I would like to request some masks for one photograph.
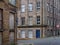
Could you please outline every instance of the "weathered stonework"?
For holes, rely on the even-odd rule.
[[[4,10],[3,11],[3,27],[2,31],[3,29],[2,36],[2,45],[9,45],[9,31],[10,33],[9,24],[9,18],[10,12],[14,13],[15,14],[14,17],[14,27],[15,27],[13,32],[14,34],[14,41],[16,44],[16,21],[17,13],[18,5],[18,1],[16,0],[16,6],[11,5],[9,2],[9,0],[1,0],[0,3],[0,9]]]
[[[18,33],[22,33],[20,32],[21,30],[25,30],[26,33],[27,33],[26,31],[30,30],[31,29],[33,31],[33,33],[35,33],[35,34],[33,34],[34,35],[33,37],[34,40],[37,37],[35,36],[37,34],[35,33],[36,32],[36,29],[40,29],[41,30],[41,38],[48,37],[47,34],[49,34],[50,33],[52,37],[54,32],[53,31],[52,32],[47,32],[48,30],[51,31],[51,30],[56,30],[56,25],[59,21],[57,21],[55,22],[56,19],[57,19],[57,17],[59,17],[57,12],[55,11],[55,9],[54,9],[54,12],[56,12],[56,14],[54,14],[54,22],[55,24],[54,24],[55,26],[54,26],[54,29],[53,29],[53,26],[51,26],[51,24],[50,25],[48,24],[48,19],[50,22],[49,23],[52,22],[52,25],[53,25],[53,13],[49,12],[48,9],[47,9],[48,7],[47,7],[47,4],[49,4],[49,6],[51,6],[51,5],[54,6],[55,8],[57,8],[56,10],[58,10],[57,3],[59,5],[58,0],[54,0],[54,5],[53,5],[53,0],[30,0],[28,1],[28,0],[25,0],[25,1],[24,0],[21,0],[20,4],[22,5],[23,4],[25,5],[25,12],[21,12],[21,10],[18,10],[18,27],[17,27],[17,35],[20,35],[18,36],[19,38],[16,39],[22,39],[20,36],[21,34]],[[28,23],[28,19],[29,19],[28,16],[32,16],[33,17],[33,22],[32,23],[33,25],[30,26]],[[36,23],[36,16],[40,16],[40,25],[38,27]],[[36,6],[37,4],[36,3],[37,1],[40,1],[40,10],[38,12],[36,8]],[[25,17],[25,25],[23,26],[21,25],[21,17]],[[28,10],[29,9],[28,5],[29,5],[29,3],[32,3],[33,6],[32,5],[33,8],[31,12]],[[29,39],[29,38],[25,38],[25,39]],[[22,9],[19,7],[19,9]],[[28,34],[26,34],[26,37]],[[52,10],[53,11],[53,9]],[[50,8],[50,7],[49,7]],[[52,20],[52,21],[51,20]],[[57,22],[57,23],[56,23]],[[51,33],[52,33],[52,34]],[[49,35],[50,36],[50,35]]]

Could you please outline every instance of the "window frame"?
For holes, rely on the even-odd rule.
[[[47,18],[47,23],[49,26],[50,22],[49,24],[50,20],[48,19]]]
[[[11,0],[9,0],[9,3],[12,5],[16,6],[16,0],[15,1]],[[14,3],[13,4],[13,2],[14,2]]]
[[[33,16],[29,16],[28,23],[28,25],[33,25]]]
[[[21,17],[21,25],[25,25],[25,17]]]
[[[10,43],[14,43],[15,39],[14,41],[15,36],[14,32],[9,32],[9,41]],[[11,38],[11,36],[12,36],[12,37]]]
[[[29,2],[28,7],[29,12],[33,11],[33,5],[34,4],[30,3]]]
[[[20,34],[20,38],[26,38],[26,31],[25,30],[21,30]],[[24,31],[24,33],[22,34],[22,31]],[[21,36],[23,35],[24,35],[25,36]]]
[[[50,5],[50,13],[53,13],[53,7],[54,6]]]
[[[36,4],[36,9],[39,10],[40,10],[40,1],[37,1]]]
[[[33,31],[31,30],[28,31],[28,38],[33,38]],[[32,37],[30,37],[30,35],[32,31]],[[31,31],[31,32],[30,32]]]
[[[36,22],[38,26],[40,23],[40,16],[37,16],[36,19],[37,22]],[[39,18],[38,19],[38,17],[39,17]]]
[[[51,26],[53,26],[53,19],[51,19]]]
[[[23,14],[26,10],[26,8],[25,4],[21,4],[21,11]]]
[[[47,3],[47,10],[49,13],[50,9],[50,5],[51,4]]]
[[[12,29],[10,29],[10,16],[9,19],[9,28],[10,30],[14,30],[15,28],[15,22],[14,24],[14,28]],[[11,13],[14,17],[14,23],[15,21],[15,13],[10,12],[9,14],[11,15]]]

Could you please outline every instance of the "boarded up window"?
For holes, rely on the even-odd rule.
[[[14,14],[12,13],[10,13],[9,20],[9,27],[10,29],[14,29]]]
[[[10,32],[9,39],[10,43],[14,43],[14,32]]]

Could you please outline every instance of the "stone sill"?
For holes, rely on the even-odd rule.
[[[28,28],[37,27],[47,27],[49,25],[34,25],[28,26],[30,25],[26,25],[22,26],[16,26],[19,28],[25,28],[30,27]]]
[[[17,40],[35,40],[37,38],[17,38]]]

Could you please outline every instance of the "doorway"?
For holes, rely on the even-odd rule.
[[[36,38],[40,38],[40,30],[36,30]]]

